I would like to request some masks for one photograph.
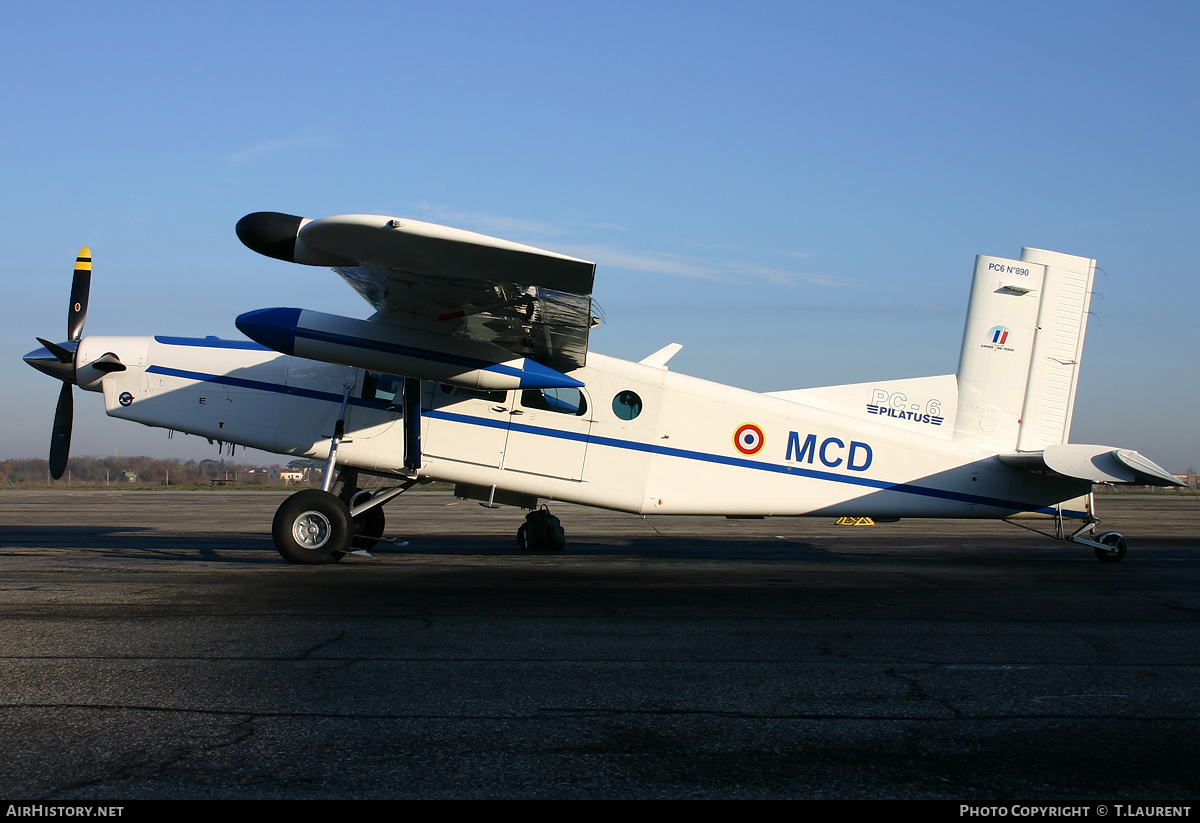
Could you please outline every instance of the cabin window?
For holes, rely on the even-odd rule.
[[[536,409],[578,416],[584,415],[587,410],[586,400],[582,392],[577,388],[531,389],[522,392],[521,403],[525,408]]]
[[[613,399],[612,404],[613,413],[621,420],[633,420],[641,413],[643,406],[640,396],[635,392],[628,390],[620,391]]]

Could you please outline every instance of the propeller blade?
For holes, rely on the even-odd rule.
[[[90,248],[85,246],[80,251],[76,261],[72,285],[67,326],[68,340],[77,341],[81,339],[86,316],[89,297],[92,266],[92,261]]]
[[[74,353],[65,347],[58,345],[39,337],[35,337],[39,342],[63,364],[73,364],[74,360]]]
[[[55,479],[59,479],[65,473],[69,452],[72,429],[73,409],[73,401],[72,388],[70,384],[64,383],[61,389],[54,418],[49,459],[50,475]]]

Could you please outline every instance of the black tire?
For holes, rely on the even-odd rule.
[[[352,523],[354,534],[351,545],[354,550],[371,550],[383,535],[386,524],[386,519],[382,506],[377,506],[364,512],[357,517],[352,518]]]
[[[1116,532],[1107,532],[1098,536],[1098,541],[1112,548],[1108,549],[1095,548],[1095,554],[1100,561],[1113,563],[1120,562],[1125,556],[1127,549],[1127,545],[1122,535]]]
[[[349,548],[352,535],[351,520],[347,505],[333,494],[316,489],[306,489],[291,495],[278,508],[273,521],[272,535],[277,550],[286,561],[295,564],[326,564],[338,562]]]
[[[528,544],[528,530],[526,525],[521,525],[517,531],[517,544],[519,548],[527,550],[531,547]]]

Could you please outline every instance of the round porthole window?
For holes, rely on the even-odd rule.
[[[632,391],[627,390],[617,393],[612,402],[612,408],[615,415],[621,420],[633,420],[641,413],[643,406],[640,396]]]

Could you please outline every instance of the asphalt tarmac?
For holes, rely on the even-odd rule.
[[[530,554],[515,547],[520,511],[485,509],[442,492],[413,491],[387,506],[388,533],[408,541],[327,567],[290,567],[275,554],[268,532],[280,492],[4,491],[0,506],[0,798],[48,801],[177,798],[927,798],[972,802],[1187,803],[1200,797],[1200,499],[1183,494],[1099,498],[1104,527],[1125,531],[1130,553],[1122,564],[1100,563],[1090,551],[995,522],[911,521],[868,527],[835,526],[828,520],[651,519],[557,505],[570,542],[566,553]]]

